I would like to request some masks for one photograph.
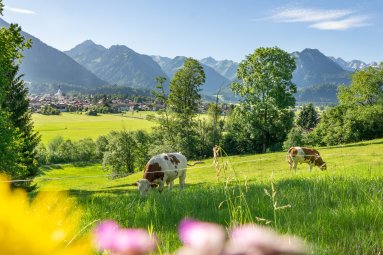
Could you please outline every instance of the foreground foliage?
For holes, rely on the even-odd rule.
[[[64,194],[59,192],[39,193],[34,199],[32,203],[29,202],[29,198],[25,192],[20,190],[11,191],[9,184],[3,176],[0,176],[0,227],[1,231],[0,240],[2,254],[25,255],[23,254],[38,255],[58,255],[81,254],[90,254],[92,249],[92,244],[87,236],[79,236],[79,224],[81,213],[76,207],[75,203]]]

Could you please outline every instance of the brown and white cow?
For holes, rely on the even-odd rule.
[[[175,178],[179,178],[180,190],[182,191],[184,187],[186,175],[186,169],[188,165],[193,166],[188,164],[185,156],[180,153],[163,153],[152,157],[145,166],[143,178],[139,180],[136,184],[141,195],[146,195],[148,191],[151,187],[157,187],[160,192],[163,190],[165,182],[170,190],[172,190]]]
[[[311,171],[313,166],[317,166],[322,170],[326,170],[327,168],[326,162],[324,162],[318,151],[312,148],[302,147],[291,147],[288,151],[287,155],[287,159],[290,166],[291,171],[293,167],[296,173],[297,164],[300,163],[305,163],[309,164],[310,169],[310,173]]]

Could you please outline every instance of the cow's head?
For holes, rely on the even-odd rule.
[[[324,163],[320,166],[320,168],[322,171],[324,170],[327,170],[327,166],[326,162],[322,162]]]
[[[315,165],[317,165],[323,172],[323,170],[327,170],[327,166],[326,162],[324,162],[322,158],[320,157],[322,156],[316,155],[315,160]]]
[[[145,179],[141,179],[136,182],[139,192],[140,190],[140,195],[145,196],[146,196],[148,192],[151,187],[157,187],[157,184],[155,184],[148,181],[150,180]]]

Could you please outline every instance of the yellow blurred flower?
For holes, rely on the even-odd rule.
[[[85,236],[79,237],[80,231],[79,226],[79,222],[81,214],[80,210],[76,208],[74,202],[67,197],[65,193],[51,192],[40,192],[31,202],[26,193],[22,190],[15,190],[11,191],[9,183],[3,182],[7,179],[0,175],[0,254],[19,255],[67,255],[80,254],[82,255],[91,254],[92,250],[90,238]]]

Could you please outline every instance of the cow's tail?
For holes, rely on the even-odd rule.
[[[187,163],[188,166],[193,166],[197,164],[204,164],[204,162],[202,161],[197,161],[192,164]]]

